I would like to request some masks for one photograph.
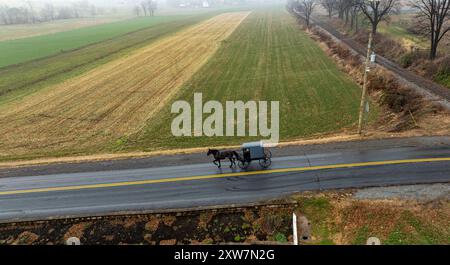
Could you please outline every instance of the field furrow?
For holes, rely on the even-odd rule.
[[[135,132],[141,129],[152,115],[160,110],[195,72],[200,69],[219,47],[222,41],[226,39],[247,16],[249,12],[236,12],[219,15],[185,30],[164,38],[124,58],[114,61],[78,77],[69,80],[52,88],[41,91],[5,106],[0,115],[0,153],[4,155],[19,155],[37,149],[50,151],[68,148],[74,150],[104,143]]]
[[[251,100],[280,101],[280,138],[285,141],[300,138],[331,134],[353,129],[358,119],[358,110],[360,94],[360,88],[341,72],[336,65],[308,35],[299,26],[295,19],[289,13],[281,9],[256,9],[226,41],[202,69],[196,73],[173,100],[186,100],[192,103],[194,92],[202,92],[204,101],[217,100],[223,104],[227,101],[241,100],[245,102]],[[145,150],[198,147],[223,146],[233,144],[238,145],[244,142],[261,140],[262,136],[254,137],[173,137],[170,130],[170,123],[176,115],[170,113],[170,109],[163,108],[164,112],[158,114],[157,119],[152,119],[141,133],[131,136],[122,146],[122,150]],[[372,112],[376,116],[377,107],[372,107]],[[209,116],[204,114],[205,119]]]

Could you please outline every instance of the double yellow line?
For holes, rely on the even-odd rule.
[[[351,168],[373,166],[422,163],[450,161],[450,157],[444,157],[442,158],[430,158],[418,159],[398,160],[371,162],[341,164],[317,166],[305,167],[289,168],[257,171],[243,172],[219,174],[212,175],[169,178],[150,180],[135,181],[111,183],[97,184],[87,185],[69,186],[46,188],[42,188],[23,190],[17,190],[0,192],[0,196],[11,195],[35,193],[39,193],[57,191],[65,191],[102,188],[115,187],[120,187],[141,185],[163,183],[167,183],[185,181],[217,179],[231,177],[263,175],[278,173],[300,172],[330,169]]]

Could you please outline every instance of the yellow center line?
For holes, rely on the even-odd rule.
[[[278,173],[300,172],[330,169],[350,168],[372,166],[407,164],[433,162],[437,162],[450,161],[450,157],[445,157],[441,158],[430,158],[418,159],[398,160],[356,163],[342,164],[329,165],[305,167],[289,168],[258,171],[218,174],[212,175],[196,176],[172,178],[168,178],[152,180],[133,181],[125,182],[109,183],[85,185],[42,188],[23,190],[17,190],[0,192],[0,195],[10,195],[47,192],[58,191],[66,191],[88,189],[115,187],[120,187],[140,185],[151,184],[198,180],[215,179],[231,177],[263,175]]]

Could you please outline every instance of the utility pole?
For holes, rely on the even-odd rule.
[[[372,54],[372,46],[373,36],[370,32],[369,37],[367,55],[365,63],[364,78],[363,83],[363,87],[360,106],[359,114],[358,133],[360,136],[363,132],[368,112],[367,90],[368,76],[368,75],[370,71],[370,64],[373,59],[374,61],[374,56],[371,60]]]

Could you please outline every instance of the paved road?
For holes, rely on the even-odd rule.
[[[219,170],[210,164],[204,154],[198,154],[75,164],[64,164],[12,169],[0,169],[0,220],[4,221],[65,216],[99,214],[126,211],[191,207],[252,202],[276,198],[300,191],[325,189],[352,188],[406,184],[450,182],[450,137],[427,137],[421,138],[400,139],[343,143],[297,147],[278,148],[273,150],[274,157],[272,169],[262,171],[256,166],[244,172],[227,168]]]

